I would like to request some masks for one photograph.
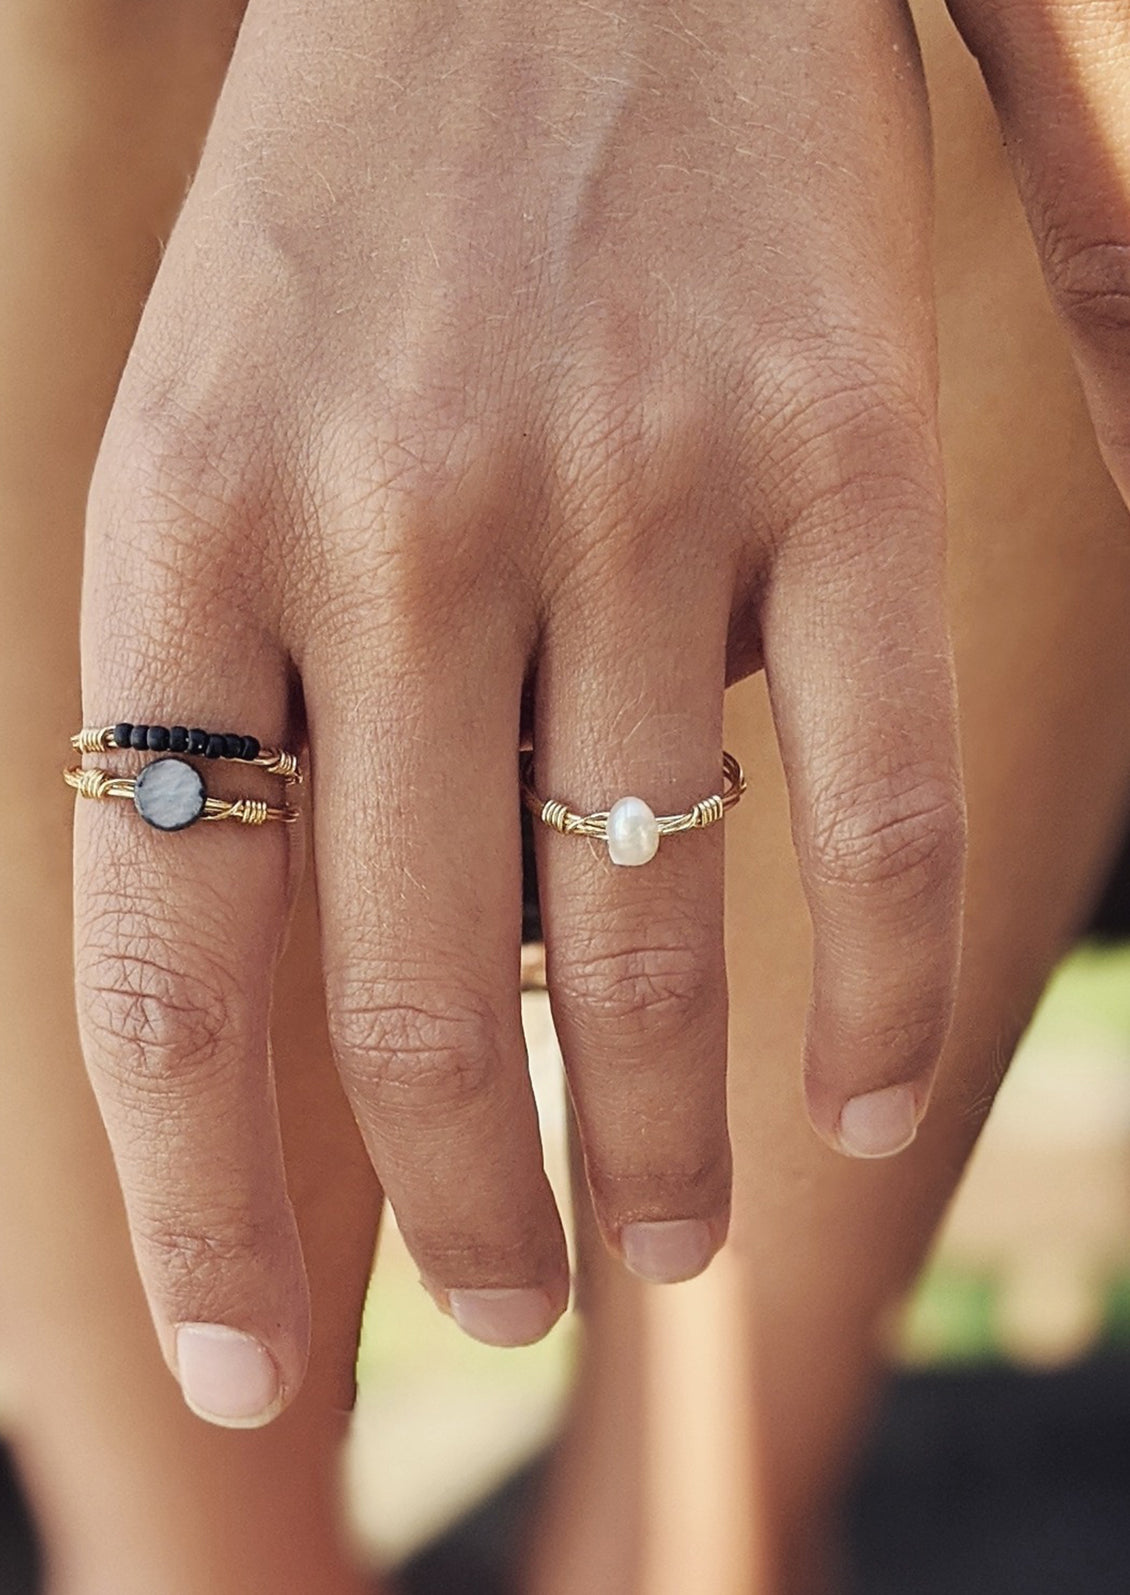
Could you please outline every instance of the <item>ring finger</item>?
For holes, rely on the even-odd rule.
[[[604,842],[536,826],[550,998],[578,1118],[595,1208],[606,1239],[636,1273],[657,1282],[673,1282],[700,1273],[721,1244],[728,1224],[730,1169],[725,1090],[727,1004],[723,938],[723,825],[662,838],[656,855],[641,868],[617,866]],[[721,791],[721,733],[730,573],[696,551],[693,583],[633,552],[643,546],[620,539],[615,568],[602,559],[599,584],[573,586],[573,601],[559,607],[539,658],[535,726],[537,792],[583,813],[604,810],[626,795],[642,799],[656,815],[684,813],[698,800]]]

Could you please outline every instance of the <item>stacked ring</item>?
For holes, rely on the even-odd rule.
[[[294,823],[301,812],[288,804],[276,807],[258,798],[223,799],[210,795],[198,770],[182,754],[213,760],[231,760],[254,765],[280,777],[286,785],[302,782],[297,756],[286,750],[262,747],[257,738],[177,726],[163,727],[123,722],[113,726],[82,729],[71,737],[71,746],[81,753],[99,753],[119,749],[156,752],[162,756],[148,762],[136,776],[118,776],[97,768],[70,767],[63,771],[64,781],[82,797],[93,799],[129,799],[146,822],[160,831],[179,831],[200,820],[231,820],[254,827],[272,821]]]
[[[533,752],[525,749],[519,755],[522,797],[525,804],[543,823],[564,834],[581,835],[605,840],[612,863],[637,867],[653,859],[663,836],[701,829],[722,819],[726,811],[738,802],[746,789],[746,778],[737,757],[725,751],[722,756],[722,790],[696,802],[690,809],[679,814],[659,816],[641,799],[629,796],[618,799],[609,809],[585,814],[575,812],[559,799],[541,799],[533,784]]]
[[[212,733],[199,728],[151,726],[125,723],[99,728],[84,728],[70,738],[72,747],[83,753],[95,753],[119,749],[189,755],[215,760],[234,760],[255,765],[280,776],[288,783],[301,782],[302,778],[296,755],[279,749],[263,748],[257,738],[227,733]]]

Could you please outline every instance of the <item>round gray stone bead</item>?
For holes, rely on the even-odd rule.
[[[203,812],[207,794],[203,780],[195,768],[176,756],[155,759],[145,766],[136,778],[134,800],[137,811],[149,824],[163,831],[178,831],[198,820]]]

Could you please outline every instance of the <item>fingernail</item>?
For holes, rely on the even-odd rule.
[[[910,1145],[917,1133],[918,1115],[916,1095],[911,1085],[900,1084],[863,1094],[849,1100],[842,1109],[839,1122],[839,1141],[842,1150],[851,1156],[859,1158],[882,1158],[896,1154]]]
[[[273,1419],[281,1404],[281,1386],[276,1363],[262,1344],[249,1334],[221,1325],[188,1323],[178,1326],[175,1339],[177,1372],[185,1402],[194,1413],[210,1422],[232,1428],[255,1428]]]
[[[451,1315],[462,1330],[474,1338],[489,1345],[508,1347],[527,1345],[541,1338],[553,1324],[556,1316],[551,1300],[544,1291],[534,1288],[519,1289],[490,1288],[474,1290],[451,1290],[448,1294]]]
[[[636,1274],[653,1283],[675,1283],[689,1279],[704,1271],[714,1252],[713,1236],[709,1224],[700,1220],[632,1222],[621,1229],[620,1242],[624,1263]]]

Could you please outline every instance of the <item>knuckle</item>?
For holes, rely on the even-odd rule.
[[[464,1281],[550,1279],[560,1271],[561,1261],[553,1231],[546,1234],[542,1209],[532,1209],[510,1202],[504,1217],[496,1222],[481,1223],[484,1215],[478,1213],[480,1228],[474,1225],[468,1203],[456,1201],[437,1211],[408,1202],[396,1219],[410,1254],[425,1266],[429,1277],[453,1287]]]
[[[437,1110],[456,1110],[480,1098],[487,1089],[498,1050],[498,1019],[487,1002],[470,997],[426,995],[415,1001],[404,993],[381,992],[373,982],[356,982],[339,991],[331,1003],[331,1026],[339,1062],[373,1110],[412,1116]]]
[[[948,1032],[955,990],[956,960],[952,943],[943,949],[933,947],[900,961],[884,961],[850,971],[822,984],[821,1046],[817,1055],[840,1064],[847,1058],[865,1058],[875,1077],[903,1080],[920,1076],[934,1065]]]
[[[966,832],[963,804],[955,782],[944,777],[925,775],[916,780],[896,779],[873,780],[851,792],[831,791],[815,800],[807,849],[809,866],[818,884],[846,888],[887,887],[898,884],[910,893],[930,891],[953,881],[959,875],[965,851]]]
[[[471,412],[465,394],[443,393],[434,382],[427,382],[416,395],[402,390],[376,398],[370,394],[358,395],[332,407],[310,442],[310,464],[325,508],[335,519],[351,524],[372,520],[378,507],[383,520],[402,508],[406,517],[427,512],[437,528],[468,518],[468,502],[498,456],[498,430],[489,416]]]
[[[272,426],[252,400],[239,397],[238,425],[233,423],[232,399],[186,392],[187,380],[165,382],[135,374],[113,409],[97,459],[90,488],[90,519],[101,566],[115,573],[130,592],[143,581],[151,602],[179,603],[186,583],[207,583],[209,592],[222,591],[228,582],[242,590],[248,582],[247,566],[254,546],[257,582],[262,583],[262,539],[251,532],[265,525],[296,517],[286,451],[276,446]]]
[[[706,955],[683,943],[638,947],[610,948],[591,954],[556,955],[549,970],[549,985],[555,1002],[569,1009],[570,1023],[621,1026],[633,1024],[651,1029],[680,1030],[697,1022],[722,995],[723,976]]]
[[[949,1031],[952,1003],[952,975],[947,969],[945,982],[930,981],[910,1000],[904,993],[902,1003],[895,1005],[889,1000],[877,1018],[873,1016],[866,1026],[864,1040],[869,1058],[888,1061],[900,1078],[918,1077],[935,1065]]]
[[[720,407],[687,372],[642,362],[627,366],[614,381],[594,371],[591,379],[573,391],[568,407],[559,415],[552,458],[560,480],[571,487],[572,495],[591,500],[642,495],[646,505],[684,491],[693,463],[710,457],[721,420]]]
[[[229,984],[214,970],[190,972],[151,937],[128,946],[104,949],[88,944],[78,967],[77,991],[81,1024],[88,1046],[92,1046],[102,1072],[118,1077],[133,1087],[176,1085],[195,1086],[222,1062],[232,1036],[237,1034],[238,1008]]]
[[[931,1080],[951,1030],[956,992],[956,959],[946,956],[882,980],[861,977],[850,993],[825,994],[817,1043],[806,1058],[806,1077],[823,1091],[840,1096],[865,1088],[853,1068],[865,1064],[867,1081],[873,1087],[900,1082]]]
[[[826,356],[794,355],[778,380],[784,395],[766,419],[766,442],[763,472],[778,501],[789,506],[792,520],[822,525],[833,511],[838,525],[856,513],[867,525],[874,522],[877,508],[893,512],[927,506],[940,512],[943,490],[933,399],[902,357],[879,350],[842,355],[833,363]]]
[[[470,606],[484,604],[500,587],[508,592],[516,576],[516,560],[495,535],[500,519],[513,513],[514,467],[489,418],[462,419],[456,415],[417,414],[421,401],[396,400],[377,421],[347,417],[324,430],[313,447],[311,466],[325,594],[323,625],[373,629],[386,649],[405,645],[414,657],[437,650],[437,639],[463,627]]]
[[[115,410],[106,433],[95,476],[94,500],[97,504],[107,492],[114,504],[128,505],[134,517],[140,503],[143,527],[162,529],[188,519],[194,532],[214,530],[233,500],[238,500],[230,435],[233,429],[226,417],[178,402],[172,395],[152,400],[135,396]]]
[[[1045,272],[1054,300],[1072,330],[1089,343],[1111,346],[1121,353],[1130,354],[1130,238],[1081,241],[1054,235],[1049,240],[1045,256]]]
[[[549,584],[573,590],[610,587],[618,594],[636,593],[666,569],[674,547],[666,533],[672,523],[686,516],[687,496],[712,475],[729,474],[729,434],[736,429],[717,399],[704,393],[685,371],[649,368],[645,364],[614,380],[598,373],[557,410],[549,442],[549,466],[560,511],[544,547]]]
[[[682,1218],[698,1213],[719,1213],[728,1206],[732,1168],[725,1136],[709,1145],[682,1144],[659,1163],[653,1150],[647,1162],[627,1166],[606,1154],[603,1159],[590,1159],[589,1182],[600,1210],[625,1217],[674,1215]]]
[[[190,1223],[184,1216],[167,1213],[131,1213],[131,1230],[139,1250],[161,1276],[162,1288],[176,1298],[198,1301],[216,1278],[252,1268],[259,1274],[266,1261],[277,1257],[286,1240],[277,1222],[258,1219],[249,1213],[226,1210],[212,1214],[196,1214]]]

